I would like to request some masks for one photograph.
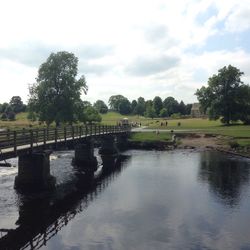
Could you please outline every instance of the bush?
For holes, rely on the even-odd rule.
[[[176,119],[181,118],[181,114],[179,113],[175,113],[171,115],[171,117],[172,119]]]
[[[1,120],[6,121],[8,117],[6,113],[3,113],[1,116]]]
[[[15,112],[11,111],[8,113],[8,118],[10,121],[14,121],[15,119]]]

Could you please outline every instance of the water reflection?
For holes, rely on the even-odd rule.
[[[88,207],[89,203],[96,199],[101,192],[120,174],[126,164],[121,164],[128,159],[128,156],[121,155],[117,158],[109,159],[108,164],[104,163],[103,169],[92,178],[87,177],[79,172],[75,174],[75,178],[65,186],[70,185],[71,191],[62,200],[61,198],[64,187],[58,188],[53,194],[27,195],[19,194],[19,217],[16,223],[19,226],[13,230],[0,229],[0,249],[38,249],[47,244],[47,241],[55,235],[75,217],[79,213]]]
[[[238,158],[229,157],[220,153],[216,152],[202,152],[200,156],[200,165],[198,175],[200,180],[209,184],[210,189],[215,196],[221,200],[225,205],[234,206],[239,204],[242,191],[244,187],[249,181],[249,165],[246,161],[242,161]]]

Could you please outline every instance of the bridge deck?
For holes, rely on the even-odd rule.
[[[99,136],[115,134],[123,133],[127,133],[131,129],[129,127],[113,126],[74,126],[70,127],[58,128],[34,129],[26,130],[28,129],[0,132],[0,161],[15,157],[15,156],[43,148],[44,149],[52,147],[58,144],[73,142],[77,143],[80,140],[93,136]]]

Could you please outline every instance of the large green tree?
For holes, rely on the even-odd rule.
[[[123,99],[119,104],[118,109],[119,113],[123,115],[127,115],[127,114],[131,113],[131,105],[128,99]]]
[[[76,79],[78,72],[78,58],[72,53],[63,51],[56,53],[51,53],[46,62],[41,65],[38,72],[38,76],[35,83],[29,88],[30,92],[29,107],[32,112],[36,112],[39,120],[44,121],[49,124],[55,121],[57,126],[61,122],[68,122],[72,123],[76,118],[77,105],[81,102],[81,94],[83,91],[86,95],[88,88],[84,76],[82,76],[78,79]]]
[[[157,115],[158,117],[160,113],[160,112],[163,107],[162,99],[158,96],[156,96],[153,100],[153,107]]]
[[[107,105],[103,102],[105,101],[99,100],[98,100],[94,103],[93,107],[100,113],[103,114],[108,112],[108,109]]]
[[[163,107],[167,109],[168,115],[170,116],[175,113],[178,113],[179,111],[179,104],[177,100],[174,99],[176,98],[174,98],[170,96],[166,98],[163,102]]]
[[[120,111],[118,109],[119,105],[122,101],[127,99],[127,98],[121,95],[114,95],[110,97],[109,100],[109,104],[110,108],[116,111]]]
[[[208,79],[208,86],[204,88],[204,86],[197,90],[195,94],[196,94],[199,101],[204,112],[208,111],[209,118],[215,120],[221,118],[222,122],[228,125],[233,121],[236,121],[241,118],[241,114],[245,106],[245,100],[242,96],[244,86],[245,86],[241,80],[241,76],[245,74],[235,67],[230,65],[222,68],[218,71],[219,72]]]
[[[22,101],[20,96],[13,96],[10,101],[9,104],[14,112],[17,113],[25,111],[25,106]]]

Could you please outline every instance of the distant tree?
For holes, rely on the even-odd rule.
[[[158,96],[156,96],[153,100],[153,107],[157,115],[158,117],[160,113],[160,112],[163,107],[162,99]]]
[[[153,101],[151,100],[147,100],[145,103],[145,110],[149,107],[153,107]]]
[[[76,77],[78,73],[78,58],[74,54],[63,51],[64,52],[53,53],[52,52],[47,61],[40,66],[36,83],[29,87],[30,97],[29,101],[30,111],[36,113],[40,121],[45,121],[48,125],[54,121],[55,121],[57,126],[61,122],[73,122],[76,116],[76,106],[80,101],[81,92],[87,93],[88,88],[84,76],[81,76],[78,81]]]
[[[31,111],[32,112],[28,112],[27,117],[27,119],[33,122],[37,120],[37,118],[36,113]]]
[[[166,108],[162,108],[159,115],[161,117],[168,117],[168,112]]]
[[[1,106],[1,110],[0,113],[3,113],[7,111],[9,107],[9,104],[5,102],[5,104],[4,102]]]
[[[192,104],[186,104],[185,107],[185,113],[186,115],[190,115],[191,113]]]
[[[167,109],[169,116],[170,116],[174,113],[178,113],[179,109],[178,111],[179,105],[177,100],[176,100],[172,97],[167,97],[163,102],[163,107]]]
[[[179,107],[178,108],[179,112],[181,115],[185,115],[186,113],[186,107],[183,101],[181,100],[180,104],[179,102]]]
[[[250,125],[250,86],[248,85],[242,85],[240,87],[237,99],[240,99],[239,108],[239,119],[245,124]]]
[[[153,119],[153,118],[157,117],[157,115],[153,107],[148,105],[145,112],[145,116]]]
[[[25,106],[22,101],[20,96],[13,96],[10,101],[9,104],[14,112],[17,113],[23,112],[25,110]]]
[[[119,105],[123,99],[124,100],[127,99],[127,98],[121,95],[114,95],[110,97],[109,100],[109,104],[110,108],[116,111],[120,111],[118,109]]]
[[[134,113],[135,113],[135,108],[137,105],[137,101],[136,100],[132,100],[131,105],[131,112]]]
[[[106,104],[105,105],[104,101],[100,100],[97,100],[94,104],[93,106],[99,113],[104,114],[108,112],[108,108]]]
[[[84,111],[85,117],[85,121],[90,123],[97,122],[101,122],[102,119],[100,115],[97,110],[93,107],[91,106],[87,106],[89,107],[86,107]]]
[[[146,109],[146,103],[144,98],[143,97],[139,97],[137,100],[137,104],[135,108],[134,113],[138,115],[144,115],[144,113]]]
[[[245,106],[245,100],[242,96],[244,85],[240,78],[244,73],[235,67],[229,65],[228,67],[224,67],[219,70],[217,75],[214,75],[208,79],[208,87],[202,87],[196,91],[197,97],[204,111],[208,110],[209,118],[215,120],[221,117],[221,121],[227,125],[229,125],[232,121],[236,121],[241,118],[243,110]]]
[[[5,121],[9,118],[8,117],[6,113],[2,113],[1,118],[1,120]]]
[[[123,115],[126,115],[131,113],[131,105],[128,99],[124,99],[120,101],[118,108],[118,112]]]
[[[144,105],[141,103],[137,103],[137,104],[134,110],[134,114],[141,115],[143,115],[145,111],[145,105]]]

